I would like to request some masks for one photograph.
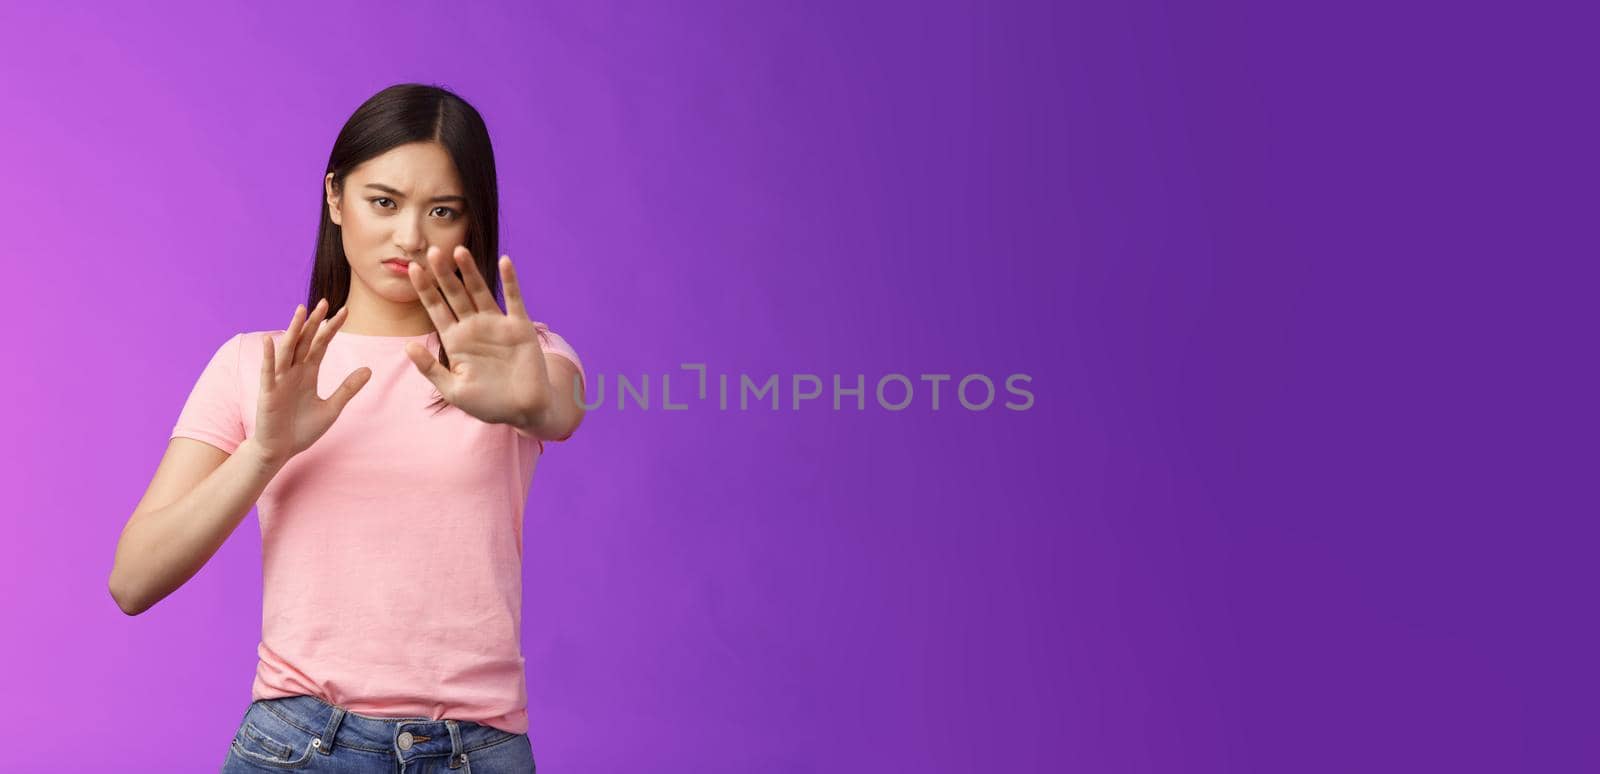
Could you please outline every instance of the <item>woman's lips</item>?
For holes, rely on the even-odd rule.
[[[409,263],[403,261],[393,260],[385,260],[382,264],[398,274],[408,274]]]

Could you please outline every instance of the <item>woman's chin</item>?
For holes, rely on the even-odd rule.
[[[399,304],[413,304],[420,303],[420,298],[416,291],[408,285],[404,290],[386,289],[378,292],[378,295],[388,301]]]
[[[368,278],[357,275],[352,279],[364,286],[368,293],[389,302],[398,304],[419,303],[421,299],[407,277],[381,277],[375,282]]]

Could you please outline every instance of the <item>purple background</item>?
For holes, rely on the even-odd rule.
[[[1593,274],[1565,276],[1596,254],[1592,23],[1512,7],[1136,3],[1097,4],[591,4],[568,8],[440,3],[185,5],[156,14],[111,7],[0,6],[0,206],[11,287],[5,487],[1,725],[13,735],[0,769],[216,771],[247,702],[260,623],[260,528],[252,515],[196,578],[142,617],[123,617],[105,590],[117,537],[153,472],[186,393],[215,346],[237,331],[281,327],[305,294],[322,170],[336,132],[357,104],[386,84],[419,80],[455,89],[484,113],[497,149],[503,199],[503,251],[517,258],[532,314],[567,336],[593,374],[659,374],[695,360],[728,374],[1032,374],[1031,411],[941,409],[831,411],[827,394],[798,411],[593,411],[577,436],[541,462],[527,514],[525,641],[533,750],[548,772],[1087,771],[1091,772],[1595,770],[1595,708]]]

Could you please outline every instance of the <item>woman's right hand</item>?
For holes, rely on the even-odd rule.
[[[307,321],[303,305],[297,305],[292,321],[281,338],[268,336],[263,352],[256,426],[252,439],[270,462],[281,464],[308,448],[328,430],[346,405],[370,378],[371,369],[359,368],[349,374],[337,390],[327,399],[319,398],[317,392],[320,367],[328,342],[345,321],[348,307],[344,307],[324,324],[327,301],[319,301]]]

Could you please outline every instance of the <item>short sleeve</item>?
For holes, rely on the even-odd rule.
[[[235,335],[220,346],[203,369],[191,391],[172,431],[171,437],[185,437],[202,441],[232,454],[245,438],[240,403],[241,393],[239,379],[240,351],[244,334]]]
[[[577,369],[581,385],[586,389],[587,381],[583,365],[581,360],[575,351],[565,339],[551,330],[544,323],[534,322],[540,336],[541,347],[546,354],[556,354],[571,360]]]

